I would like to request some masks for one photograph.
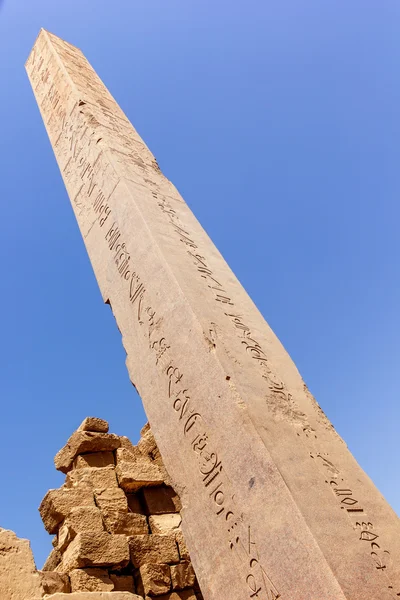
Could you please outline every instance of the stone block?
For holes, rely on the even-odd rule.
[[[125,447],[118,448],[115,452],[115,460],[116,464],[123,462],[134,462],[137,460],[148,460],[151,465],[151,459],[147,457],[144,457],[142,453],[138,449],[138,448],[132,445],[131,448]]]
[[[152,431],[149,428],[145,433],[140,439],[137,446],[143,455],[151,456],[153,452],[157,449],[157,445]]]
[[[102,452],[113,451],[121,446],[119,437],[113,434],[85,431],[77,431],[72,434],[67,443],[57,454],[54,460],[56,469],[66,473],[71,469],[74,461],[77,456],[84,453]]]
[[[89,532],[100,532],[104,531],[104,526],[101,511],[95,506],[83,506],[81,507],[73,508],[64,521],[58,532],[58,549],[62,552],[75,537],[78,533]]]
[[[126,496],[123,490],[117,487],[111,487],[113,488],[99,489],[94,490],[95,500],[96,498],[96,503],[99,508],[104,515],[111,514],[118,512],[128,512],[128,505]]]
[[[85,591],[90,592],[95,592],[102,591],[109,592],[114,590],[114,584],[110,578],[107,570],[96,568],[85,568],[81,569],[75,569],[70,572],[69,575],[71,583],[71,592],[81,592]]]
[[[114,466],[108,466],[106,467],[96,467],[75,469],[70,471],[67,475],[65,485],[69,488],[79,485],[85,485],[91,488],[97,488],[102,489],[114,487],[118,487],[118,484],[115,471]]]
[[[196,578],[194,570],[190,562],[185,561],[175,565],[171,565],[171,577],[172,585],[173,589],[181,589],[193,587],[195,583]]]
[[[147,422],[143,427],[140,432],[140,436],[143,437],[150,429],[150,424]]]
[[[58,572],[69,572],[74,569],[89,567],[99,567],[118,566],[123,567],[127,565],[129,561],[129,553],[128,538],[123,535],[111,535],[106,532],[97,533],[91,532],[89,533],[79,533],[70,544],[65,552],[61,563],[57,569]]]
[[[155,487],[144,488],[142,492],[143,494],[144,504],[146,508],[147,514],[151,515],[178,512],[181,510],[181,504],[178,496],[171,487],[163,486]]]
[[[94,432],[107,433],[109,430],[109,426],[108,422],[102,419],[95,417],[88,417],[84,419],[84,420],[78,428],[78,431],[85,431]]]
[[[179,513],[163,513],[165,514],[153,515],[149,516],[149,522],[151,533],[162,534],[166,534],[178,529],[180,527],[182,519]]]
[[[100,468],[110,466],[114,466],[114,455],[111,451],[109,452],[97,452],[80,455],[76,457],[73,463],[73,469],[88,468]]]
[[[127,436],[120,436],[121,446],[119,447],[129,450],[134,453],[137,451],[140,451],[137,449],[137,445],[136,447]]]
[[[78,592],[67,594],[61,593],[57,593],[46,597],[46,600],[143,600],[143,598],[139,596],[129,592]],[[191,598],[186,598],[183,600],[191,600]],[[175,599],[178,600],[178,595]]]
[[[40,577],[36,570],[32,552],[28,540],[19,539],[14,532],[0,528],[0,596],[1,600],[39,600],[43,595]]]
[[[123,575],[115,574],[111,573],[109,576],[114,585],[114,592],[120,592],[124,591],[134,593],[135,591],[134,579],[132,575]]]
[[[58,549],[54,548],[51,551],[42,568],[42,571],[53,571],[57,568],[61,561],[62,557],[61,553]]]
[[[104,515],[104,521],[107,531],[114,534],[124,534],[128,536],[144,534],[148,534],[149,530],[146,516],[137,513],[115,512],[110,512]]]
[[[170,566],[167,564],[160,564],[148,563],[140,566],[140,575],[142,582],[144,592],[146,595],[157,596],[167,593],[171,588],[171,581]]]
[[[45,527],[48,532],[52,534],[56,532],[59,524],[69,513],[72,509],[78,506],[94,506],[94,499],[93,492],[85,486],[80,487],[69,488],[61,488],[49,491],[44,498],[39,508],[39,511]]]
[[[182,531],[179,529],[174,532],[174,533],[177,544],[180,557],[180,559],[186,561],[190,561],[190,557],[188,549],[186,545]]]
[[[52,571],[38,571],[42,587],[45,594],[54,594],[60,592],[69,593],[71,590],[70,584],[70,580],[67,574],[63,574]]]
[[[160,470],[156,464],[152,464],[150,461],[143,459],[139,459],[141,460],[117,462],[116,471],[119,485],[126,491],[135,491],[146,486],[160,486],[163,482],[163,477]]]
[[[133,565],[138,568],[147,563],[175,563],[179,562],[179,557],[177,545],[174,535],[163,535],[152,534],[148,535],[139,535],[130,537],[129,540],[130,555]]]
[[[141,500],[140,494],[131,493],[127,493],[126,495],[128,503],[129,510],[134,513],[143,514],[145,514],[145,510],[143,504]]]
[[[196,600],[196,596],[194,590],[192,589],[187,589],[189,590],[176,591],[160,596],[157,597],[157,600]],[[147,596],[145,600],[151,600],[151,598]]]

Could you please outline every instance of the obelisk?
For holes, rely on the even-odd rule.
[[[394,600],[400,597],[400,524],[397,516],[355,460],[305,386],[296,367],[172,183],[163,176],[154,157],[80,51],[42,29],[27,63],[27,71],[105,303],[110,304],[122,335],[130,378],[140,395],[168,471],[183,503],[183,529],[205,600],[277,600]],[[280,294],[275,281],[271,283],[271,293]],[[251,244],[250,234],[238,243]],[[373,435],[368,434],[368,443],[374,444]]]

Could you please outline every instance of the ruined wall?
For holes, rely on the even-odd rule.
[[[39,509],[46,530],[53,535],[53,548],[41,572],[36,570],[27,540],[20,540],[11,532],[0,530],[0,600],[40,600],[46,595],[55,600],[63,598],[86,600],[125,600],[156,597],[160,600],[202,600],[201,594],[181,530],[180,501],[172,486],[148,424],[142,429],[139,443],[135,447],[126,437],[108,433],[108,423],[98,418],[87,418],[55,457],[55,467],[67,475],[63,486],[46,494]],[[12,548],[4,559],[4,549],[7,541]]]

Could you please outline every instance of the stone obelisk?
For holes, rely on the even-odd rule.
[[[141,397],[163,458],[183,505],[183,529],[205,600],[277,600],[394,600],[400,597],[400,524],[397,516],[355,460],[305,386],[296,367],[172,183],[163,176],[154,157],[80,51],[42,29],[27,63],[27,71],[105,303],[110,304],[122,335],[130,377]]]

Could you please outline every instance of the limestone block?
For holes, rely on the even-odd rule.
[[[122,489],[115,487],[111,487],[113,488],[99,489],[94,490],[95,497],[97,506],[100,508],[101,512],[105,515],[109,514],[113,514],[117,512],[128,512],[128,505],[126,496]]]
[[[171,565],[171,577],[172,585],[173,589],[181,589],[193,587],[196,578],[194,570],[190,562],[185,561],[175,565]]]
[[[139,567],[147,563],[175,563],[179,562],[179,557],[176,540],[174,535],[164,535],[152,534],[150,535],[141,535],[133,536],[129,538],[130,557],[132,562],[135,567]]]
[[[166,514],[153,515],[149,516],[149,522],[150,528],[152,533],[161,534],[165,534],[170,532],[179,528],[181,524],[181,517],[179,513],[164,513]]]
[[[139,596],[129,592],[116,592],[77,592],[69,594],[61,593],[57,593],[46,597],[46,600],[143,600],[143,598]],[[176,596],[176,600],[180,600],[178,596]],[[186,598],[183,600],[192,600],[192,599]]]
[[[73,463],[73,469],[88,468],[92,468],[96,467],[100,468],[110,466],[114,466],[114,455],[112,451],[108,452],[97,452],[80,455],[76,457]]]
[[[129,461],[117,462],[116,471],[119,484],[125,491],[134,491],[146,486],[160,486],[163,482],[163,478],[158,466],[144,459],[133,461]]]
[[[167,593],[171,588],[171,579],[170,568],[168,564],[160,564],[148,563],[140,566],[140,572],[144,593],[147,595],[158,596]]]
[[[178,512],[182,509],[181,504],[178,496],[171,487],[163,486],[158,487],[143,488],[143,493],[144,503],[147,510],[147,514],[151,515]]]
[[[75,569],[70,572],[69,575],[71,583],[71,592],[81,592],[86,591],[90,592],[107,591],[114,591],[114,584],[110,578],[107,570],[96,568],[86,568],[84,569]]]
[[[107,421],[96,417],[88,417],[84,419],[84,420],[78,428],[78,431],[87,431],[94,432],[107,433],[109,429],[109,425]]]
[[[104,522],[108,532],[118,534],[124,534],[128,536],[144,534],[148,534],[149,532],[146,516],[137,513],[115,512],[111,512],[104,515]]]
[[[58,534],[58,549],[62,552],[78,533],[89,532],[89,531],[98,532],[104,531],[104,526],[101,511],[96,506],[81,506],[72,509],[60,528]]]
[[[160,596],[157,597],[157,600],[196,600],[196,596],[194,590],[192,589],[187,589],[189,590],[176,591]],[[151,600],[151,598],[147,596],[145,600]]]
[[[69,572],[73,569],[87,567],[118,566],[123,567],[127,565],[129,561],[129,555],[128,538],[123,535],[111,535],[105,532],[97,533],[92,532],[88,533],[79,533],[68,547],[63,556],[62,562],[57,569],[60,572]]]
[[[150,429],[150,424],[147,422],[143,427],[140,432],[140,436],[143,437]]]
[[[146,460],[146,458],[151,465],[151,459],[145,456],[140,452],[138,448],[132,445],[131,448],[126,447],[126,446],[119,448],[115,451],[115,456],[116,464],[123,462],[134,462],[139,459]]]
[[[125,448],[125,449],[129,450],[134,453],[137,451],[139,452],[140,451],[136,448],[138,447],[134,445],[128,437],[124,436],[120,436],[121,448]]]
[[[39,508],[39,511],[45,527],[48,532],[52,534],[56,532],[59,524],[69,513],[72,509],[78,506],[94,506],[94,499],[93,492],[85,486],[77,487],[71,488],[61,488],[49,491],[45,496]]]
[[[102,467],[80,468],[75,470],[71,470],[67,475],[65,485],[69,488],[79,485],[87,485],[88,487],[101,489],[114,487],[118,487],[114,466],[108,466],[106,467]]]
[[[157,446],[152,432],[149,428],[145,433],[140,439],[137,445],[142,454],[151,456],[154,451],[156,450]]]
[[[43,588],[45,594],[54,594],[58,592],[63,592],[67,593],[71,591],[70,582],[69,578],[67,574],[63,574],[52,571],[38,571],[40,579],[41,584]]]
[[[190,561],[190,557],[188,549],[186,545],[182,531],[178,529],[174,533],[175,537],[178,547],[180,558],[182,560]]]
[[[133,493],[127,493],[126,496],[127,496],[128,506],[130,511],[134,513],[143,514],[145,514],[145,510],[141,501],[140,495]]]
[[[42,571],[55,571],[55,570],[60,563],[62,558],[61,552],[56,548],[53,548],[44,564],[42,568]]]
[[[125,591],[133,593],[135,592],[134,580],[133,576],[129,575],[120,575],[111,573],[109,576],[114,585],[114,592],[121,591]]]
[[[44,593],[39,575],[36,571],[35,564],[28,540],[19,539],[14,532],[0,528],[0,600],[40,600]]]
[[[113,434],[85,431],[77,431],[72,434],[67,443],[56,455],[54,460],[56,469],[66,473],[70,470],[77,455],[87,453],[112,451],[121,446],[119,437]]]

